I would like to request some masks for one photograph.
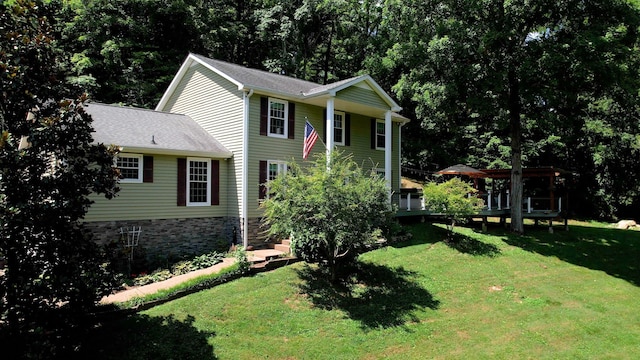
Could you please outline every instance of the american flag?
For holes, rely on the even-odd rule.
[[[303,159],[307,159],[307,158],[311,151],[314,145],[318,138],[318,134],[311,124],[306,120],[305,129],[304,141],[303,150]]]

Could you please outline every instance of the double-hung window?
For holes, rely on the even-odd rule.
[[[142,183],[143,179],[143,155],[139,154],[128,154],[124,153],[118,155],[116,162],[117,167],[120,171],[120,182],[125,183]]]
[[[269,99],[268,122],[268,132],[269,136],[287,138],[288,134],[288,104],[286,101],[270,98]]]
[[[345,130],[346,126],[345,119],[345,113],[336,111],[334,114],[334,143],[337,145],[345,145]]]
[[[211,163],[209,159],[197,158],[187,158],[187,206],[206,206],[210,204],[211,196]]]
[[[287,163],[283,161],[274,161],[270,160],[269,162],[268,160],[268,169],[267,180],[270,181],[275,179],[281,174],[285,174],[287,170]]]
[[[385,121],[383,120],[378,120],[380,119],[376,120],[375,139],[376,149],[383,150],[385,149]]]

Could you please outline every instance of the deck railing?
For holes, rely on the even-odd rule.
[[[563,208],[563,197],[558,197],[554,198],[548,197],[523,197],[523,212],[527,213],[540,212],[562,212]],[[394,193],[392,197],[393,203],[397,205],[399,211],[407,211],[426,210],[424,199],[422,192],[413,190],[412,191],[402,190],[398,193]],[[490,191],[480,194],[469,194],[469,196],[477,196],[483,199],[485,204],[484,210],[488,211],[501,210],[509,210],[511,207],[509,190],[502,192],[494,192]]]

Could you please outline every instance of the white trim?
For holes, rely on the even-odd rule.
[[[362,82],[366,82],[368,86],[384,100],[389,106],[392,111],[397,112],[401,111],[402,109],[382,88],[370,75],[362,75],[335,87],[331,87],[331,84],[328,84],[328,89],[314,93],[309,94],[311,95],[304,94],[304,97],[307,98],[315,97],[321,95],[328,94],[331,96],[335,96],[336,93],[342,90],[352,86],[356,86]]]
[[[244,100],[243,113],[242,159],[241,198],[241,213],[242,221],[241,234],[244,248],[248,247],[248,228],[249,224],[248,219],[248,152],[249,145],[248,143],[249,135],[249,121],[250,99],[253,94],[253,88],[248,93],[243,91],[243,102]]]
[[[390,110],[385,113],[385,179],[388,187],[389,195],[388,195],[390,203],[392,199],[392,134],[392,129],[391,112]]]
[[[211,206],[211,182],[212,178],[211,169],[211,159],[205,158],[200,158],[191,157],[187,158],[186,175],[186,192],[187,206]],[[206,187],[207,193],[205,202],[191,202],[190,195],[190,191],[191,183],[190,176],[191,162],[205,162],[207,171]]]
[[[172,80],[169,86],[165,91],[163,95],[155,108],[156,111],[163,111],[164,107],[168,102],[169,98],[172,96],[180,82],[181,82],[187,71],[195,59],[190,53],[185,60]]]
[[[335,145],[334,142],[334,114],[335,108],[334,110],[335,98],[331,97],[327,99],[326,110],[326,117],[325,121],[326,131],[326,154],[327,166],[330,162],[331,153]]]
[[[400,123],[398,126],[398,157],[397,155],[398,161],[398,169],[397,167],[398,175],[398,182],[397,184],[398,188],[402,188],[402,174],[401,170],[402,164],[402,127],[407,123]]]
[[[233,154],[230,152],[226,152],[222,153],[201,151],[183,150],[167,149],[149,148],[141,147],[125,146],[121,146],[121,151],[149,154],[150,155],[172,155],[184,157],[186,156],[201,157],[217,158],[222,159],[227,159],[233,157]]]
[[[289,105],[288,101],[276,98],[268,97],[267,118],[267,136],[271,137],[280,138],[288,138],[288,117]],[[271,107],[272,103],[275,103],[284,105],[283,134],[271,133]]]
[[[346,124],[346,113],[342,111],[334,111],[334,145],[336,145],[345,146]],[[335,140],[335,129],[336,131],[335,124],[335,117],[338,115],[342,116],[342,122],[341,135],[342,141],[339,142]]]
[[[118,181],[121,183],[143,183],[143,169],[144,165],[143,154],[121,153],[117,155],[116,160],[116,166],[118,166],[118,161],[122,158],[133,158],[138,159],[138,178],[122,178]]]
[[[270,181],[275,179],[270,178],[270,171],[271,165],[276,165],[277,167],[276,173],[277,172],[276,176],[278,176],[282,174],[286,174],[286,173],[288,169],[288,165],[286,161],[278,160],[267,160],[267,164],[266,185],[267,189],[266,194],[266,198],[270,197],[269,196],[269,187],[268,185]]]
[[[379,146],[378,141],[378,124],[380,123],[384,125],[385,124],[385,120],[381,119],[376,119],[375,136],[375,149],[378,150],[385,150],[386,138],[386,133],[385,131],[384,137],[385,135],[385,143],[383,143],[383,146]],[[386,126],[385,129],[386,130]]]

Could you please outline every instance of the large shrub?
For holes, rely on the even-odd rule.
[[[448,229],[452,232],[456,222],[463,220],[466,216],[478,213],[484,206],[483,200],[475,196],[476,190],[470,185],[464,182],[459,178],[455,177],[443,183],[439,183],[431,182],[425,185],[423,191],[425,204],[425,208],[434,213],[441,213],[449,220]]]
[[[268,183],[269,197],[263,204],[266,222],[270,234],[280,236],[292,237],[292,249],[297,256],[310,263],[317,263],[329,270],[332,281],[338,280],[340,268],[356,259],[358,253],[391,229],[393,218],[393,209],[389,200],[387,183],[373,171],[362,168],[349,156],[334,152],[328,165],[325,156],[318,156],[313,163],[302,166],[292,162],[287,173]]]

